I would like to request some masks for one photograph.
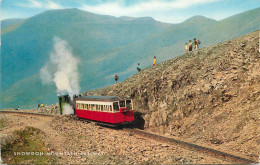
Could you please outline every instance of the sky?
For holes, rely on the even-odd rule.
[[[61,9],[70,8],[77,8],[86,11],[98,14],[105,15],[109,15],[117,17],[123,16],[138,17],[151,17],[158,21],[162,22],[173,23],[178,23],[182,22],[191,17],[196,15],[200,15],[217,20],[221,20],[230,16],[250,10],[256,8],[260,7],[260,0],[0,0],[1,4],[0,17],[1,20],[11,18],[25,18],[33,16],[42,12],[46,10]]]

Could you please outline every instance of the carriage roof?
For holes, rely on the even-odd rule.
[[[119,101],[128,100],[130,99],[126,97],[114,96],[82,96],[75,99],[77,100],[92,101],[99,101],[110,102]]]

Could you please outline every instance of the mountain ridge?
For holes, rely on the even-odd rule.
[[[204,16],[200,15],[195,15],[197,16],[194,16],[184,21],[183,23],[198,23],[213,22],[218,22],[218,21],[211,18],[208,18]]]

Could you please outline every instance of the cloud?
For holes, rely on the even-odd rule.
[[[59,9],[64,8],[61,5],[56,3],[51,0],[38,1],[36,0],[27,0],[27,2],[25,3],[20,3],[16,5],[18,6],[28,8],[34,8],[49,9]]]
[[[143,14],[148,13],[176,9],[180,9],[185,8],[196,5],[215,2],[220,0],[173,0],[169,1],[163,0],[151,0],[147,1],[140,1],[139,3],[128,5],[124,5],[126,4],[121,1],[112,2],[110,1],[105,3],[101,3],[97,5],[93,5],[85,4],[82,5],[81,9],[95,13],[102,14],[117,16],[138,16],[138,14],[143,13]]]

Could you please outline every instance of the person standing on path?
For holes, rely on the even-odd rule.
[[[139,62],[137,68],[138,72],[142,71],[141,70],[141,66]]]
[[[194,50],[197,50],[199,46],[199,45],[201,42],[195,38],[192,40],[194,40],[193,45],[194,43]]]
[[[189,51],[192,51],[193,45],[192,47],[192,42],[193,41],[189,40]]]
[[[153,62],[153,66],[157,65],[156,64],[156,56],[154,56]]]
[[[115,75],[115,79],[114,77],[115,81],[116,85],[119,78],[116,73]]]
[[[184,47],[185,49],[185,54],[188,53],[189,49],[189,47],[187,43],[186,43]]]

